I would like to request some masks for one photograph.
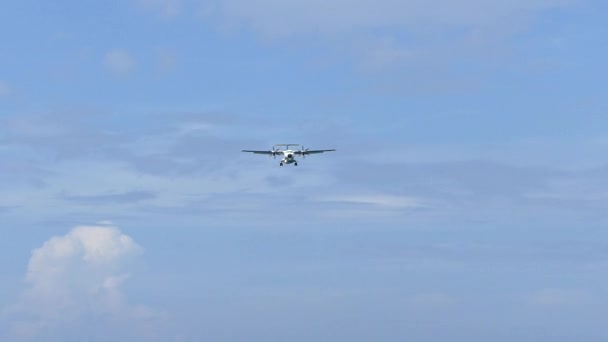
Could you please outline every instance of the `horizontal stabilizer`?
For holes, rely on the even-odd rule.
[[[298,144],[275,144],[274,147],[281,146],[283,146],[287,148],[288,150],[290,146],[301,146]]]

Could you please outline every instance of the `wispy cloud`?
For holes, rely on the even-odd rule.
[[[65,200],[76,203],[96,205],[101,204],[121,204],[134,203],[156,198],[156,194],[150,191],[129,191],[129,192],[92,195],[73,195],[65,194],[59,197]]]
[[[107,52],[104,57],[104,63],[107,69],[116,74],[123,76],[128,74],[136,67],[137,63],[135,59],[129,52],[125,50],[118,49]]]
[[[485,27],[505,26],[511,28],[520,24],[530,15],[540,11],[567,6],[577,2],[572,0],[520,0],[505,2],[470,0],[453,1],[449,0],[411,1],[385,0],[338,0],[329,2],[321,0],[288,0],[284,1],[264,0],[220,0],[206,12],[220,17],[233,25],[242,24],[263,35],[273,37],[283,37],[303,33],[320,33],[327,36],[385,28],[408,28],[417,33],[422,33],[421,28],[427,28],[427,32],[432,32],[432,28],[448,27],[477,29]]]
[[[174,207],[192,201],[192,194],[211,193],[230,193],[246,187],[251,188],[251,179],[262,180],[254,185],[256,189],[267,188],[261,173],[242,170],[234,161],[245,157],[239,150],[253,145],[240,143],[234,132],[253,123],[232,115],[217,113],[199,113],[152,115],[140,118],[146,124],[129,127],[117,125],[114,116],[92,111],[80,111],[74,114],[8,116],[0,126],[0,149],[4,162],[0,163],[0,187],[3,191],[0,200],[1,205],[12,207],[38,208],[38,215],[56,215],[65,210],[95,210],[97,214],[118,215],[117,210],[123,211],[127,205],[154,205]],[[34,197],[31,192],[33,185],[37,192]],[[52,203],[59,205],[50,211]]]
[[[379,194],[375,195],[356,195],[334,196],[322,197],[317,200],[325,202],[331,202],[355,204],[367,205],[384,208],[400,209],[413,208],[422,208],[426,206],[421,199],[410,197]]]
[[[536,308],[549,310],[562,309],[568,309],[573,307],[582,306],[592,302],[592,299],[589,293],[581,290],[575,289],[546,288],[532,294],[529,298],[529,304]]]
[[[393,37],[387,36],[383,37],[378,37],[370,40],[361,46],[358,46],[356,49],[359,56],[357,65],[361,71],[371,73],[383,71],[387,69],[391,69],[410,60],[414,55],[414,51],[404,45]]]
[[[0,97],[7,96],[11,94],[12,92],[12,90],[10,86],[5,82],[1,80],[0,81]]]
[[[514,48],[513,39],[523,32],[531,30],[538,19],[547,13],[571,8],[585,1],[573,0],[519,0],[511,1],[447,0],[412,1],[388,0],[336,0],[332,1],[316,0],[219,0],[215,1],[203,1],[204,18],[226,32],[250,31],[262,40],[280,44],[288,44],[296,38],[313,37],[318,44],[326,44],[325,53],[319,59],[353,67],[367,76],[380,76],[378,90],[382,92],[402,92],[425,94],[436,94],[439,88],[446,93],[469,93],[479,90],[481,79],[474,73],[466,72],[466,76],[461,75],[463,68],[477,68],[506,64]]]
[[[55,138],[64,134],[67,133],[65,128],[60,124],[51,120],[45,120],[35,117],[20,116],[21,117],[10,117],[2,119],[2,123],[7,133],[2,137],[3,141],[11,141],[11,137],[17,138],[22,141],[30,139],[34,139]]]
[[[177,60],[176,56],[174,52],[166,49],[162,49],[157,52],[156,73],[161,77],[165,76],[172,73],[176,68],[177,64]]]

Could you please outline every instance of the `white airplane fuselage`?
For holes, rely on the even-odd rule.
[[[283,155],[283,158],[280,163],[281,167],[284,164],[290,164],[295,163],[293,164],[297,166],[297,160],[294,158],[295,154],[293,150],[285,150],[287,151],[282,151]]]

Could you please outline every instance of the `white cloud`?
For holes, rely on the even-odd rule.
[[[26,286],[18,302],[5,310],[3,314],[10,325],[10,339],[14,341],[40,339],[44,336],[72,336],[82,334],[86,336],[87,327],[105,328],[121,336],[137,336],[136,329],[146,329],[158,316],[155,312],[141,307],[130,305],[127,301],[121,287],[129,277],[130,259],[142,253],[142,248],[129,237],[111,225],[77,227],[65,235],[51,238],[40,247],[33,250],[25,278]]]
[[[128,51],[118,49],[107,52],[104,57],[104,63],[107,68],[111,71],[119,75],[125,75],[131,72],[135,68],[136,64],[135,60]]]

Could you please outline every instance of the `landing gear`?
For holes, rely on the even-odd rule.
[[[281,161],[280,166],[283,166],[283,162],[282,163]]]
[[[299,164],[296,162],[295,161],[294,166],[297,166]]]

